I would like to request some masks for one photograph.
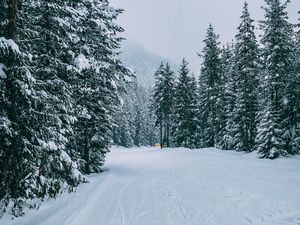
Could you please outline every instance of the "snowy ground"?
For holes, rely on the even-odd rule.
[[[84,184],[79,187],[76,193],[62,196],[55,200],[51,200],[43,205],[38,211],[31,211],[24,217],[12,220],[7,216],[0,220],[0,225],[132,225],[246,225],[251,224],[260,225],[300,225],[300,157],[281,159],[273,161],[269,160],[259,160],[255,153],[250,154],[222,151],[213,149],[195,150],[180,149],[158,150],[150,148],[125,150],[120,148],[114,148],[108,157],[104,174],[90,176],[90,184]]]

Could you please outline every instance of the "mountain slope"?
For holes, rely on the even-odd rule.
[[[121,50],[122,52],[120,56],[121,60],[125,65],[137,73],[135,73],[138,83],[145,87],[152,87],[154,83],[154,74],[161,62],[168,62],[173,70],[177,70],[178,66],[164,58],[152,53],[143,47],[133,42],[128,41],[124,41],[123,45]]]

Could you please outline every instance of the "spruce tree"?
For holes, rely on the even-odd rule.
[[[0,211],[4,211],[8,204],[12,201],[12,212],[16,215],[22,215],[24,206],[35,206],[36,201],[30,203],[30,199],[54,197],[63,191],[72,191],[74,187],[84,180],[78,169],[86,173],[99,171],[109,146],[114,117],[114,110],[119,101],[118,90],[118,83],[128,71],[123,66],[118,59],[118,50],[121,39],[116,34],[124,30],[113,22],[121,11],[110,7],[107,1],[83,1],[32,0],[28,1],[1,1],[0,6],[0,117],[0,193],[1,203]]]
[[[128,92],[122,94],[123,103],[119,110],[117,114],[116,126],[113,132],[114,133],[113,140],[114,144],[126,147],[141,146],[152,146],[158,142],[157,137],[157,133],[154,122],[155,122],[153,116],[150,111],[150,91],[145,87],[137,82],[136,78],[133,82],[126,85],[126,91]]]
[[[37,135],[33,129],[35,121],[31,117],[31,112],[33,108],[32,102],[35,97],[35,91],[32,87],[35,81],[32,76],[28,68],[28,61],[27,52],[20,48],[20,34],[24,28],[21,26],[20,19],[21,8],[17,1],[2,1],[0,15],[0,84],[0,147],[0,214],[5,211],[7,206],[12,202],[13,207],[6,210],[18,216],[23,214],[23,209],[28,203],[25,199],[37,197],[41,191],[40,185],[38,185],[37,170],[39,163],[40,155],[40,147],[36,137]]]
[[[155,127],[159,126],[159,134],[160,144],[162,148],[163,146],[163,109],[160,103],[162,100],[162,95],[161,88],[163,76],[164,70],[163,72],[164,66],[164,65],[162,62],[154,75],[155,80],[155,84],[152,91],[152,100],[151,109],[154,113],[155,115]]]
[[[205,41],[204,39],[205,46],[202,52],[203,61],[201,70],[201,74],[199,80],[199,100],[201,116],[202,132],[202,139],[203,147],[215,147],[220,139],[219,135],[218,135],[221,129],[220,116],[220,96],[221,94],[220,89],[221,85],[220,64],[220,52],[218,39],[218,35],[216,35],[212,26],[213,25],[209,25],[206,36]]]
[[[254,31],[255,27],[252,25],[253,21],[250,17],[248,9],[248,3],[245,1],[243,12],[241,18],[242,22],[238,28],[239,32],[236,36],[235,69],[236,100],[232,114],[233,130],[228,132],[233,134],[234,144],[233,149],[249,152],[254,150],[255,140],[257,131],[256,130],[257,125],[256,122],[258,108],[257,97],[257,93],[258,79],[257,75],[259,70],[259,51]]]
[[[153,91],[153,103],[152,108],[155,114],[156,118],[156,126],[159,126],[160,132],[160,142],[162,147],[170,147],[171,145],[170,141],[171,125],[172,118],[173,114],[174,94],[174,82],[175,84],[174,72],[172,72],[168,63],[165,67],[162,63],[155,74],[155,78],[156,82]]]
[[[221,114],[221,129],[219,133],[220,139],[218,145],[221,149],[228,150],[232,150],[236,144],[234,138],[237,128],[235,120],[234,122],[233,111],[237,96],[236,88],[235,61],[235,43],[230,43],[223,48],[221,52],[221,66],[222,80],[221,89],[222,87],[221,106],[222,111]]]
[[[152,117],[149,111],[149,106],[150,93],[147,88],[139,84],[136,84],[134,90],[135,95],[134,100],[134,104],[135,118],[134,123],[135,137],[135,141],[134,141],[136,146],[153,146],[156,142],[157,144],[156,135],[156,130],[153,125],[154,122]]]
[[[294,70],[295,77],[294,81],[293,86],[294,89],[291,89],[293,92],[294,108],[294,114],[293,112],[294,117],[292,120],[294,124],[292,124],[291,130],[290,135],[291,133],[291,146],[290,153],[294,154],[296,153],[300,153],[300,100],[299,102],[300,96],[300,22],[297,26],[296,36],[295,49],[296,49],[295,56],[295,72]],[[300,10],[298,13],[300,14]]]
[[[40,1],[38,3],[34,1],[25,1],[23,7],[22,22],[26,30],[22,33],[23,47],[30,54],[30,66],[33,76],[36,81],[34,85],[36,96],[33,103],[33,108],[31,118],[36,119],[36,124],[32,129],[38,132],[37,140],[41,148],[41,158],[39,164],[41,174],[44,178],[40,185],[41,185],[44,191],[41,195],[41,197],[49,196],[54,197],[62,191],[70,191],[81,182],[84,180],[78,169],[76,154],[68,148],[70,138],[73,133],[74,111],[74,100],[72,94],[72,86],[70,82],[73,73],[69,69],[73,63],[72,57],[70,31],[76,27],[76,24],[63,23],[62,21],[71,21],[74,15],[69,7],[69,1],[58,1],[54,0],[46,1]]]
[[[198,123],[197,94],[197,85],[194,77],[190,77],[189,73],[188,64],[184,58],[179,70],[179,77],[177,82],[175,86],[175,99],[176,99],[174,107],[174,117],[173,134],[172,134],[175,146],[180,147],[196,148],[198,145],[197,135],[198,129]]]
[[[171,69],[168,63],[167,64],[164,71],[164,76],[162,88],[163,88],[163,98],[161,103],[163,108],[164,116],[165,129],[164,130],[164,142],[166,147],[171,147],[171,137],[170,137],[172,125],[173,116],[174,104],[174,92],[175,78],[174,73]]]
[[[76,6],[79,18],[78,26],[78,43],[72,44],[72,49],[75,54],[74,61],[75,71],[77,71],[77,75],[74,79],[73,84],[76,88],[74,94],[76,101],[75,105],[76,111],[79,115],[75,124],[75,130],[73,138],[73,145],[78,148],[81,160],[80,168],[84,173],[99,172],[104,162],[105,156],[109,149],[112,134],[114,118],[120,99],[119,92],[121,88],[119,84],[124,79],[124,75],[129,75],[129,72],[118,59],[120,43],[123,40],[117,35],[124,30],[114,22],[122,10],[112,8],[106,0],[102,1],[95,1],[83,1]]]
[[[119,114],[118,114],[120,118],[116,122],[118,123],[115,129],[115,133],[117,131],[120,133],[116,134],[118,138],[119,139],[115,141],[115,144],[117,144],[121,146],[129,148],[129,147],[133,147],[134,143],[133,136],[134,136],[133,131],[134,131],[133,122],[133,105],[130,98],[126,98],[124,101],[122,108]]]
[[[286,10],[287,3],[281,4],[279,0],[265,0],[267,5],[265,8],[265,20],[261,22],[261,25],[263,33],[261,41],[263,48],[264,69],[261,73],[261,89],[259,98],[261,99],[260,106],[260,123],[258,129],[257,144],[259,152],[263,158],[269,158],[273,159],[282,156],[287,155],[290,150],[290,142],[289,133],[293,122],[291,120],[294,116],[294,105],[293,96],[290,91],[293,85],[294,77],[292,72],[294,61],[294,55],[293,42],[292,38],[293,34],[292,26],[289,22]]]

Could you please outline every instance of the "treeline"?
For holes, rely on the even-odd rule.
[[[119,84],[130,72],[118,61],[118,50],[121,40],[117,33],[124,31],[114,22],[121,11],[110,6],[107,0],[76,1],[68,0],[1,0],[0,5],[0,217],[3,212],[10,212],[17,216],[22,215],[26,207],[35,207],[39,204],[37,200],[55,196],[64,191],[71,191],[80,183],[85,181],[83,174],[100,171],[111,140],[114,123],[114,116],[119,104]]]
[[[155,74],[156,82],[153,92],[153,103],[152,107],[156,118],[156,125],[160,130],[160,140],[162,147],[182,146],[192,148],[216,147],[227,150],[235,150],[249,152],[258,150],[262,158],[268,158],[272,159],[290,154],[296,154],[300,152],[300,31],[295,32],[294,25],[289,22],[286,8],[288,3],[281,4],[279,0],[265,0],[266,4],[264,20],[260,22],[261,37],[259,43],[255,34],[255,27],[248,11],[248,3],[244,4],[240,25],[234,42],[220,48],[219,38],[210,24],[204,41],[205,47],[200,55],[203,59],[200,77],[197,83],[194,76],[189,75],[188,64],[184,59],[179,72],[178,79],[168,65],[161,65]]]
[[[116,116],[116,125],[113,131],[113,144],[125,147],[127,148],[137,146],[153,146],[157,141],[158,133],[155,127],[155,119],[150,110],[150,102],[151,90],[138,83],[136,79],[127,84],[123,84],[126,86],[126,93],[121,94],[122,100],[122,104],[121,104]]]

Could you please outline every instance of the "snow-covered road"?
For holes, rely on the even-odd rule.
[[[132,225],[246,225],[251,224],[260,225],[300,225],[300,157],[289,158],[276,160],[259,160],[255,153],[248,154],[212,149],[197,150],[177,149],[158,150],[151,148],[124,150],[120,148],[113,148],[107,159],[105,173],[89,176],[90,183],[81,185],[75,193],[67,194],[43,204],[39,211],[31,211],[24,217],[12,220],[7,216],[0,220],[0,225]]]

